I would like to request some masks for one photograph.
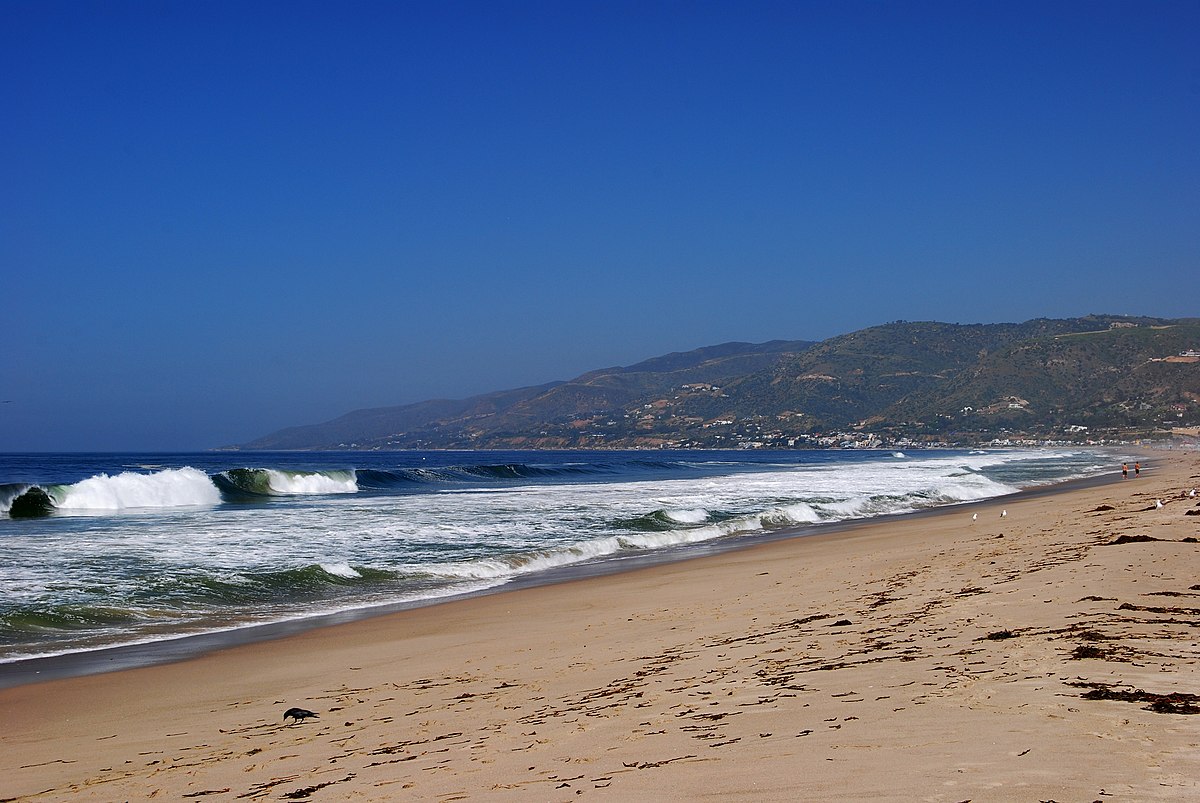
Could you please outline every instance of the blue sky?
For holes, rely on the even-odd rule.
[[[820,339],[897,319],[987,323],[1097,313],[1200,316],[1200,5],[1195,2],[627,2],[74,2],[0,0],[0,261],[4,366],[0,374],[0,450],[188,450],[244,441],[281,427],[322,421],[352,410],[529,385],[728,340]]]

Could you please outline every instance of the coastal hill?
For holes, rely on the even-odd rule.
[[[285,429],[232,448],[253,450],[463,448],[719,448],[901,443],[977,443],[998,439],[1030,437],[1080,441],[1141,436],[1200,423],[1200,319],[1168,319],[1096,315],[1070,319],[1038,319],[1016,324],[956,324],[897,321],[817,342],[779,340],[761,344],[731,343],[661,356],[632,365],[591,371],[571,380],[471,397],[355,411],[328,422]]]

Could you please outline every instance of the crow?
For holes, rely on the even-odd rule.
[[[284,715],[284,721],[291,716],[297,722],[309,717],[320,717],[317,713],[305,709],[293,707],[287,710]]]

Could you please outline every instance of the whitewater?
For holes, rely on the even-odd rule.
[[[34,657],[70,653],[386,606],[427,603],[567,571],[605,569],[645,555],[673,559],[787,533],[817,532],[826,524],[969,502],[1108,471],[1120,457],[1088,449],[974,451],[586,452],[210,453],[179,455],[0,455],[0,665]]]

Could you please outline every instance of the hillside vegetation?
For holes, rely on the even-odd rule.
[[[1077,440],[1142,436],[1168,428],[1200,425],[1200,358],[1188,354],[1200,351],[1200,321],[1096,315],[1073,319],[1039,319],[1017,324],[955,324],[899,321],[816,342],[731,343],[657,357],[631,366],[597,370],[568,381],[482,395],[462,400],[438,400],[403,406],[356,411],[329,422],[285,429],[236,448],[250,449],[557,448],[768,447],[827,445],[849,442],[978,442],[1016,436]]]

